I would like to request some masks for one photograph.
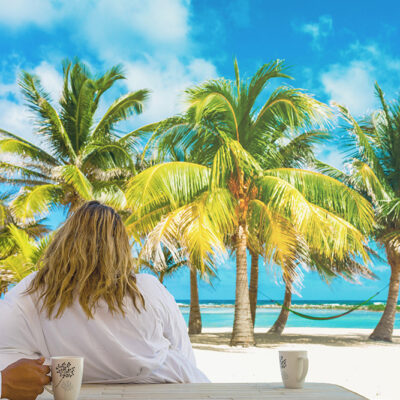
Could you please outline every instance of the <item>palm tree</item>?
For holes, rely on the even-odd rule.
[[[348,124],[347,130],[349,134],[347,138],[347,145],[349,152],[347,161],[350,166],[350,174],[346,174],[323,163],[319,163],[320,170],[343,181],[358,191],[373,203],[377,225],[373,235],[377,242],[384,246],[388,262],[391,268],[391,273],[388,296],[385,309],[378,324],[370,336],[370,339],[377,340],[392,341],[392,336],[399,291],[400,279],[400,252],[399,248],[400,228],[400,101],[388,105],[380,87],[376,84],[375,89],[380,102],[381,108],[360,122],[356,121],[345,107],[338,106],[344,119]]]
[[[200,271],[200,277],[207,282],[216,275],[214,263],[218,255],[224,252],[221,235],[209,219],[206,209],[208,200],[204,197],[176,210],[170,212],[155,225],[151,221],[145,221],[146,225],[138,224],[140,220],[135,220],[135,214],[128,218],[127,223],[128,230],[135,235],[149,231],[139,256],[140,260],[152,260],[152,265],[156,264],[160,272],[168,271],[172,274],[184,264],[189,267],[190,277],[190,301],[189,334],[201,334],[202,326],[198,290],[197,275]]]
[[[49,235],[36,241],[29,236],[27,232],[10,223],[8,227],[11,238],[17,248],[15,252],[7,257],[0,260],[1,287],[4,293],[7,289],[8,285],[18,282],[38,268],[38,262],[43,254],[49,242]]]
[[[349,254],[337,259],[333,253],[333,257],[327,258],[321,253],[319,248],[313,250],[308,248],[306,242],[304,246],[308,250],[306,254],[303,249],[298,249],[302,252],[297,256],[297,262],[298,266],[306,264],[308,269],[318,272],[322,280],[329,284],[334,278],[339,277],[351,282],[355,282],[359,277],[368,278],[375,278],[375,275],[364,265],[360,263]],[[289,315],[289,309],[291,306],[292,294],[295,277],[289,276],[284,279],[285,287],[284,299],[281,310],[276,320],[267,333],[281,335],[286,325]],[[365,251],[371,256],[376,256],[369,247],[365,246]]]
[[[236,82],[220,79],[206,82],[199,86],[187,90],[188,110],[186,115],[171,118],[159,125],[154,140],[165,145],[179,143],[198,158],[190,162],[169,162],[152,167],[134,177],[128,182],[126,194],[128,204],[134,212],[132,219],[138,225],[146,226],[173,212],[177,213],[193,202],[204,201],[204,215],[212,226],[212,231],[235,238],[234,248],[236,256],[236,291],[235,314],[231,345],[252,345],[254,341],[247,274],[247,250],[249,231],[256,226],[265,244],[264,257],[282,265],[285,274],[289,274],[294,265],[297,241],[293,240],[294,235],[285,233],[291,226],[307,238],[307,242],[315,247],[323,242],[321,250],[327,257],[334,253],[342,258],[349,253],[367,258],[364,246],[364,237],[352,224],[356,222],[365,232],[371,229],[373,213],[369,203],[360,195],[340,182],[317,172],[292,168],[274,168],[264,169],[253,154],[275,151],[265,147],[280,121],[285,121],[285,126],[308,128],[325,120],[328,112],[325,106],[298,89],[281,87],[273,91],[265,103],[258,109],[255,103],[271,79],[286,76],[282,62],[276,61],[261,67],[250,81],[240,81],[238,66],[235,62]],[[188,221],[193,220],[195,214],[188,214]]]
[[[326,132],[319,130],[314,130],[303,132],[294,129],[286,121],[281,121],[275,125],[270,125],[271,134],[265,139],[269,140],[265,145],[266,151],[262,152],[258,147],[253,155],[259,162],[263,169],[280,168],[301,168],[315,162],[314,146],[329,136]],[[250,282],[249,287],[250,305],[253,327],[255,323],[258,289],[259,258],[263,251],[262,248],[263,244],[257,236],[259,232],[254,232],[253,237],[249,237],[248,249],[251,259]],[[295,277],[289,277],[287,282],[291,282]],[[283,307],[281,315],[286,312]],[[286,295],[284,300],[287,302]]]
[[[116,125],[134,114],[141,114],[144,101],[148,98],[148,90],[141,90],[124,95],[116,100],[101,117],[95,113],[103,96],[113,85],[124,77],[120,66],[113,67],[100,77],[94,77],[83,63],[76,61],[72,63],[67,61],[63,65],[64,85],[57,109],[51,103],[50,98],[41,85],[39,78],[26,72],[22,72],[19,84],[29,107],[35,116],[35,126],[44,146],[39,147],[10,132],[0,129],[0,153],[10,153],[17,161],[0,163],[0,181],[23,187],[12,205],[15,215],[24,221],[47,211],[54,205],[64,205],[71,211],[78,207],[83,201],[96,198],[117,208],[123,208],[125,204],[124,194],[121,188],[124,181],[135,173],[135,166],[132,160],[132,153],[135,149],[135,144],[142,130],[136,130],[120,137],[116,133]]]
[[[39,239],[50,231],[49,230],[42,220],[32,220],[27,223],[23,223],[14,216],[9,205],[10,200],[12,196],[10,193],[2,193],[0,196],[0,264],[6,259],[20,251],[14,230],[9,228],[18,229],[26,233],[29,238],[34,239]],[[7,289],[10,283],[13,283],[14,274],[12,272],[5,270],[0,270],[0,294],[4,293]]]
[[[174,255],[169,248],[161,244],[160,242],[162,255],[157,257],[153,254],[147,254],[147,259],[141,258],[138,262],[141,267],[149,270],[155,274],[161,283],[164,283],[164,278],[171,276],[178,270],[183,267],[187,264],[187,260],[183,258],[181,259],[176,259]]]
[[[8,230],[9,225],[14,225],[23,230],[27,233],[29,237],[36,239],[45,235],[49,230],[46,225],[43,224],[43,220],[32,220],[27,223],[24,223],[16,218],[9,205],[12,197],[11,193],[1,193],[0,196],[0,260],[6,258],[17,251],[17,247],[9,228]]]

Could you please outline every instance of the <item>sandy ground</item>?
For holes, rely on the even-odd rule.
[[[256,347],[247,348],[229,347],[230,329],[203,329],[202,335],[195,335],[191,337],[192,342],[199,368],[203,370],[213,382],[277,382],[281,380],[278,359],[278,350],[283,349],[307,350],[310,366],[306,381],[331,383],[340,385],[371,399],[400,400],[400,330],[395,331],[393,343],[373,342],[367,340],[370,330],[359,329],[297,328],[287,328],[282,337],[272,336],[267,336],[264,329],[256,329]]]

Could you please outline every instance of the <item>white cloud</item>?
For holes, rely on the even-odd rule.
[[[344,105],[349,108],[350,111],[356,115],[361,115],[372,110],[376,102],[373,89],[374,81],[373,69],[368,62],[360,61],[353,61],[345,65],[337,64],[330,66],[328,70],[321,75],[321,81],[325,91],[329,96],[331,101]]]
[[[320,48],[320,40],[328,36],[332,33],[333,29],[333,23],[332,18],[328,15],[323,15],[319,17],[318,22],[311,23],[307,23],[300,26],[299,30],[304,33],[310,35],[312,38],[312,43],[313,47]]]
[[[95,67],[90,69],[103,72],[112,65],[122,63],[127,78],[124,90],[133,90],[148,88],[153,91],[143,114],[135,119],[135,124],[152,122],[172,115],[182,110],[181,97],[182,91],[189,86],[217,76],[216,67],[209,61],[198,56],[192,56],[196,51],[196,44],[192,40],[190,30],[190,0],[117,0],[101,0],[82,2],[78,0],[60,0],[56,2],[52,0],[35,0],[39,10],[48,10],[52,18],[68,28],[75,39],[93,51]],[[38,74],[44,87],[50,94],[54,103],[59,99],[62,88],[62,77],[58,71],[59,65],[53,66],[49,55],[35,67],[25,68],[30,72]],[[46,21],[38,19],[33,12],[31,18],[23,12],[18,12],[18,6],[13,12],[21,17],[13,22],[19,26],[29,23],[44,27]],[[100,105],[99,114],[112,98],[119,96],[118,88],[114,88]],[[7,91],[13,90],[9,84],[3,86],[0,81],[0,101],[4,101]],[[3,125],[5,108],[0,110],[0,126]],[[30,7],[29,1],[18,0],[20,6]],[[5,15],[0,15],[0,24],[5,23]],[[20,96],[16,102],[22,103]],[[99,65],[98,60],[104,65]]]
[[[217,74],[215,67],[212,63],[200,58],[194,59],[187,64],[185,64],[177,58],[171,58],[162,62],[156,59],[149,59],[144,62],[125,63],[125,67],[127,79],[126,84],[128,89],[132,91],[144,88],[150,89],[152,92],[150,99],[142,115],[135,120],[139,123],[143,124],[160,120],[183,110],[182,95],[182,91],[186,88],[196,83],[209,79],[215,78]]]
[[[128,55],[143,53],[146,49],[151,52],[151,46],[173,46],[174,51],[180,50],[184,52],[189,30],[189,0],[101,0],[91,1],[69,0],[13,0],[0,8],[0,24],[17,29],[24,29],[28,25],[35,25],[44,29],[49,29],[57,26],[61,23],[71,28],[71,32],[79,42],[83,40],[104,59],[124,59]]]
[[[0,82],[0,127],[5,130],[17,135],[38,145],[41,141],[39,136],[34,133],[35,129],[34,122],[34,116],[26,105],[17,82],[18,80],[18,71],[16,68],[14,82],[10,83],[6,83]],[[44,89],[49,93],[53,101],[53,106],[57,102],[61,94],[63,81],[62,77],[55,67],[44,60],[32,70],[30,72],[39,76]]]
[[[125,60],[129,57],[152,53],[156,49],[163,52],[183,53],[188,43],[189,23],[189,0],[149,0],[145,1],[139,0],[99,0],[94,3],[78,3],[79,7],[69,5],[69,12],[73,14],[75,9],[79,9],[74,18],[78,20],[76,38],[81,41],[83,36],[88,44],[103,60],[118,62]]]
[[[6,3],[4,1],[0,9],[0,22],[5,25],[12,28],[19,28],[27,24],[33,24],[42,27],[48,26],[53,23],[58,13],[53,1],[49,0],[13,0]]]
[[[49,93],[52,100],[53,100],[53,104],[58,101],[61,96],[62,91],[63,87],[63,77],[54,66],[43,60],[40,64],[33,69],[32,73],[38,75],[45,90]]]
[[[40,139],[34,132],[32,117],[26,107],[9,100],[2,98],[0,101],[0,127],[5,130],[32,142],[38,146]],[[7,155],[1,155],[2,161],[15,161],[17,158]]]
[[[342,55],[347,61],[331,65],[321,74],[320,79],[324,90],[331,101],[347,106],[354,115],[359,116],[367,113],[378,107],[378,102],[374,92],[374,83],[377,81],[389,97],[395,95],[392,89],[400,87],[400,78],[397,73],[400,66],[400,58],[395,58],[381,49],[374,43],[363,45],[358,42],[354,42]]]

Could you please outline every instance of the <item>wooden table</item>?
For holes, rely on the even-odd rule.
[[[109,400],[113,399],[150,400],[192,400],[207,399],[230,400],[243,399],[250,400],[282,400],[286,399],[299,400],[359,400],[367,398],[336,385],[321,383],[306,383],[303,389],[284,389],[281,383],[205,383],[203,384],[149,384],[145,385],[141,384],[131,385],[122,384],[118,385],[105,385],[101,384],[91,385],[83,385],[79,399],[84,400]],[[48,400],[54,397],[46,392],[37,398],[43,400]]]

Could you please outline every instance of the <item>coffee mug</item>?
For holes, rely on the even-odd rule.
[[[305,378],[308,371],[308,362],[307,351],[297,351],[293,350],[291,351],[279,351],[279,358],[281,374],[284,385],[287,388],[302,388],[304,383]]]
[[[82,382],[84,358],[82,357],[62,356],[64,357],[51,357],[51,370],[52,384],[45,387],[45,389],[54,395],[55,400],[77,400],[79,395]]]

